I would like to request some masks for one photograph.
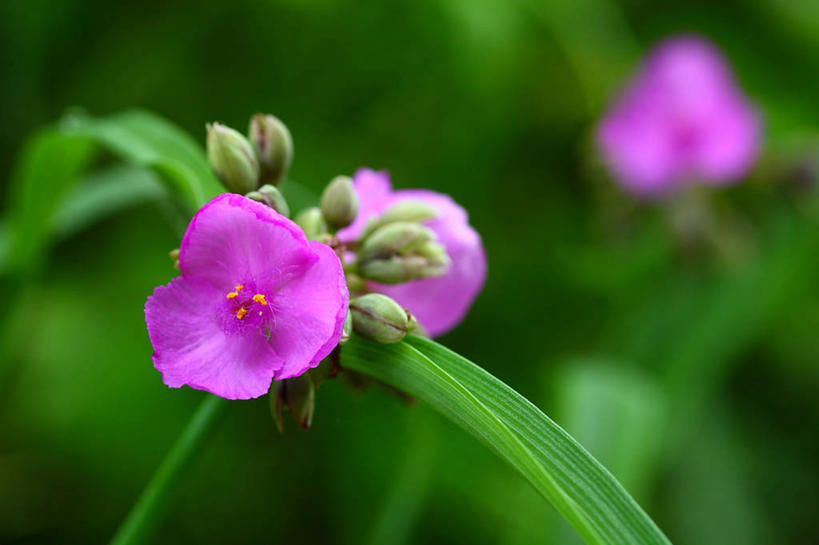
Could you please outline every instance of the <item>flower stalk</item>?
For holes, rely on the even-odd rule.
[[[169,501],[188,465],[212,429],[227,402],[225,399],[212,395],[207,395],[191,418],[184,430],[166,456],[141,494],[139,498],[111,540],[110,545],[127,545],[145,543],[160,524],[166,513]]]

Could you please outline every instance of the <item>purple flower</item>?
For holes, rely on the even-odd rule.
[[[368,222],[399,201],[413,199],[427,204],[437,209],[439,216],[424,223],[433,230],[446,249],[451,261],[450,269],[442,276],[416,280],[396,285],[383,285],[370,282],[368,288],[392,297],[412,313],[427,332],[433,336],[441,335],[454,327],[464,316],[484,284],[486,274],[487,262],[480,236],[469,224],[467,213],[447,195],[428,190],[418,189],[393,191],[388,173],[362,168],[357,171],[354,177],[354,186],[360,202],[359,212],[353,224],[337,233],[341,242],[351,242],[357,239]]]
[[[713,184],[728,183],[742,177],[752,165],[758,152],[760,136],[760,122],[757,114],[735,83],[729,66],[718,50],[706,40],[695,36],[683,36],[670,38],[658,45],[645,61],[640,71],[604,118],[598,128],[597,137],[608,164],[615,176],[628,190],[640,195],[648,196],[666,193],[684,182],[693,180]]]
[[[296,224],[269,208],[239,195],[225,194],[214,198],[197,213],[189,225],[182,241],[179,258],[181,274],[167,285],[157,287],[145,306],[147,327],[154,350],[153,361],[169,388],[187,385],[230,399],[247,399],[266,394],[272,381],[294,377],[317,365],[338,344],[348,309],[348,293],[340,261],[328,246],[308,240]]]

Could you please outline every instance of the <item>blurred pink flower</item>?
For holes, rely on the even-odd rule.
[[[710,184],[722,184],[735,181],[744,175],[753,164],[758,152],[761,131],[759,117],[735,83],[729,66],[716,47],[704,39],[696,36],[677,36],[662,42],[650,53],[639,72],[603,119],[597,131],[597,137],[608,165],[619,182],[633,193],[644,196],[665,194],[687,180]]]
[[[487,263],[485,252],[479,234],[469,225],[466,211],[447,195],[424,189],[412,189],[393,191],[388,173],[362,168],[355,173],[354,186],[360,201],[359,212],[354,223],[337,234],[341,242],[351,242],[357,239],[368,222],[399,201],[408,200],[417,200],[432,206],[438,211],[439,216],[424,223],[436,233],[440,242],[444,245],[451,260],[450,268],[443,276],[414,280],[406,283],[394,285],[383,285],[372,282],[367,283],[370,289],[390,296],[410,311],[430,336],[441,335],[456,326],[463,318],[485,282]]]
[[[157,287],[144,305],[147,327],[154,348],[153,361],[168,387],[187,385],[230,399],[247,399],[266,394],[272,381],[297,376],[314,367],[338,344],[347,312],[348,294],[340,260],[327,245],[308,241],[299,226],[270,208],[239,195],[227,194],[214,198],[198,212],[190,223],[182,241],[179,258],[181,274],[167,285]]]

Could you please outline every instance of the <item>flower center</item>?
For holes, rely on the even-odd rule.
[[[236,284],[233,290],[226,294],[219,312],[220,322],[227,333],[241,333],[254,328],[266,327],[272,316],[271,310],[265,294],[258,291],[253,283]]]

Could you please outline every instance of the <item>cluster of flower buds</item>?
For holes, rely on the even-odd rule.
[[[292,221],[288,204],[279,186],[291,166],[293,144],[286,126],[274,116],[258,114],[251,118],[248,137],[217,122],[207,126],[207,155],[212,170],[229,192],[211,199],[192,219],[179,246],[168,255],[180,274],[167,285],[157,287],[145,305],[146,322],[154,349],[153,363],[169,387],[188,385],[230,399],[249,399],[269,393],[270,407],[278,429],[283,429],[283,414],[287,409],[301,428],[309,428],[315,408],[315,389],[342,369],[341,348],[353,334],[382,344],[398,343],[410,332],[439,335],[459,322],[484,282],[486,262],[479,235],[469,226],[466,212],[447,196],[427,190],[393,190],[386,173],[360,168],[353,177],[337,175],[324,188],[318,206],[300,211]],[[350,371],[346,377],[355,384],[357,376]]]
[[[434,231],[421,223],[437,217],[438,212],[433,206],[417,200],[400,201],[368,221],[358,240],[351,244],[341,244],[334,236],[336,232],[350,226],[359,215],[359,199],[351,177],[342,175],[333,178],[323,191],[319,205],[302,211],[294,218],[309,240],[316,240],[330,245],[345,265],[350,291],[362,295],[352,301],[341,344],[348,339],[351,330],[367,338],[384,343],[398,342],[410,331],[417,329],[417,323],[410,313],[387,295],[366,293],[366,281],[392,285],[445,274],[450,264],[450,258]],[[251,119],[247,138],[235,130],[218,123],[208,125],[207,147],[210,164],[215,174],[229,190],[266,205],[287,218],[290,214],[289,206],[277,186],[284,178],[292,161],[293,146],[289,130],[277,117],[266,114],[256,114]],[[277,415],[281,413],[281,406],[288,406],[286,399],[278,405]],[[281,399],[286,390],[282,387],[277,395]]]
[[[251,118],[247,137],[235,130],[219,123],[207,124],[207,153],[211,168],[219,179],[230,192],[241,194],[247,194],[268,186],[272,187],[280,184],[284,179],[292,161],[293,147],[291,135],[285,124],[274,116],[267,114],[256,114]]]
[[[358,239],[349,243],[342,243],[334,236],[338,231],[350,226],[358,218],[360,203],[352,179],[347,176],[336,176],[325,188],[321,196],[319,207],[306,208],[294,218],[309,239],[326,243],[335,249],[344,266],[350,292],[361,295],[350,303],[350,319],[347,324],[359,335],[383,343],[399,342],[408,332],[419,329],[417,322],[407,310],[388,296],[376,293],[367,293],[367,282],[392,285],[445,274],[450,264],[450,258],[434,231],[420,223],[437,217],[437,210],[428,204],[412,200],[400,201],[369,221]]]
[[[445,273],[450,263],[446,250],[439,242],[435,232],[417,222],[407,221],[392,221],[373,230],[362,239],[357,264],[357,272],[362,278],[371,280],[384,284],[397,284],[420,278],[439,276]]]

